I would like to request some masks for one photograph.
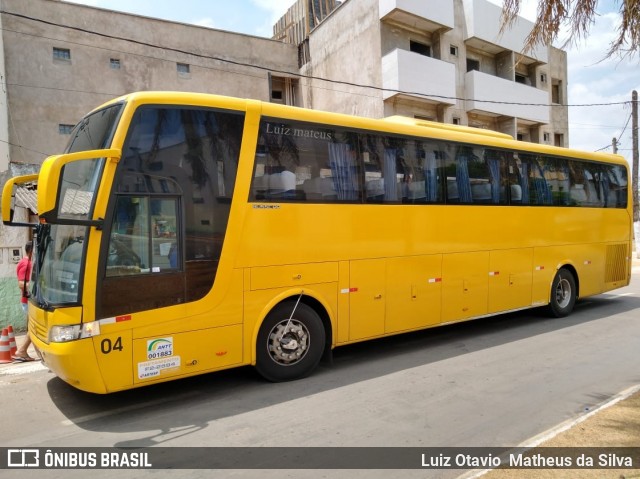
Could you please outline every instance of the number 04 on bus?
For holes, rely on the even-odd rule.
[[[12,178],[2,190],[3,223],[13,226],[16,195],[37,181],[38,224],[34,228],[36,253],[28,317],[29,333],[48,367],[67,383],[86,391],[105,393],[251,364],[269,381],[285,381],[307,376],[336,346],[544,305],[558,318],[570,314],[576,300],[629,284],[632,222],[628,166],[622,157],[521,142],[498,132],[397,117],[376,120],[206,94],[143,92],[114,99],[90,113],[76,125],[65,153],[45,159],[39,175]]]

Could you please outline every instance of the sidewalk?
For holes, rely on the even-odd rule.
[[[640,443],[640,386],[636,386],[617,396],[593,411],[553,429],[546,435],[539,436],[543,441],[531,445],[542,447],[638,447]],[[479,471],[463,476],[468,479],[482,477],[482,479],[510,479],[514,477],[521,479],[569,479],[578,477],[582,479],[628,479],[640,477],[640,469],[495,469],[488,471]]]
[[[27,362],[16,361],[9,363],[0,364],[0,376],[7,375],[16,375],[35,371],[48,369],[39,359],[39,358],[32,343],[27,350],[28,355],[35,359]],[[26,337],[26,333],[18,333],[15,337],[17,349],[21,347]]]

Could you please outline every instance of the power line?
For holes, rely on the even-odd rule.
[[[474,99],[462,97],[435,95],[386,88],[352,82],[331,79],[271,68],[223,58],[170,47],[166,47],[151,43],[104,33],[82,28],[57,23],[21,14],[0,10],[0,13],[48,25],[80,32],[114,40],[128,42],[134,44],[195,57],[243,67],[252,68],[264,71],[335,84],[370,89],[383,92],[390,92],[415,96],[460,101],[472,101],[481,103],[500,104],[523,106],[564,107],[580,107],[615,106],[629,103],[628,101],[584,104],[550,104]]]
[[[19,148],[29,151],[37,153],[43,155],[47,157],[51,155],[50,153],[46,153],[41,151],[18,144],[9,141],[1,140],[0,138],[0,142]]]
[[[623,135],[632,117],[632,114],[630,114],[624,127],[622,131],[618,137],[620,139]],[[613,145],[609,144],[599,149],[595,150],[595,152],[599,152],[609,148]],[[623,150],[618,148],[618,151],[623,151]]]

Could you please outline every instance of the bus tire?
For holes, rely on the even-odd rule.
[[[273,382],[289,381],[302,378],[310,374],[317,366],[323,354],[325,346],[326,331],[319,315],[309,306],[303,303],[299,303],[291,319],[292,312],[295,306],[294,302],[287,301],[278,305],[267,315],[258,333],[256,357],[256,370],[266,379]]]
[[[575,305],[577,288],[576,287],[576,281],[573,274],[567,268],[561,268],[557,272],[552,284],[549,307],[550,314],[555,317],[565,317],[571,313]]]

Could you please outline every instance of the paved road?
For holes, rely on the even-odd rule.
[[[536,309],[337,349],[333,365],[323,365],[310,379],[282,384],[265,383],[249,367],[106,396],[88,395],[66,385],[38,364],[13,365],[0,368],[0,398],[3,416],[1,446],[363,446],[513,446],[581,413],[640,381],[640,277],[630,287],[580,302],[571,317],[552,320]],[[309,478],[324,477],[400,477],[388,471],[192,471],[189,477]],[[401,477],[452,478],[465,471],[402,471]],[[32,471],[33,478],[85,477],[87,471]],[[91,477],[113,477],[114,471],[95,471]],[[116,477],[139,477],[145,473],[121,471]],[[169,471],[149,471],[155,477],[169,477]]]

